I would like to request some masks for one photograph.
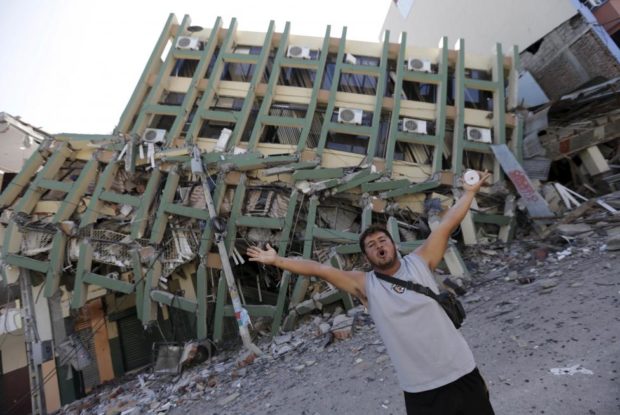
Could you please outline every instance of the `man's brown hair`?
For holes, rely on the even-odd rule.
[[[376,233],[382,233],[386,235],[394,245],[394,241],[391,235],[385,226],[381,224],[374,224],[371,225],[363,231],[359,238],[359,243],[362,253],[366,254],[365,247],[365,239],[369,236]]]

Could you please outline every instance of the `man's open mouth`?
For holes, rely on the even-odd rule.
[[[385,250],[381,249],[378,251],[378,255],[381,257],[384,257],[386,253],[385,254]]]

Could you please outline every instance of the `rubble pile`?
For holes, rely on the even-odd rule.
[[[317,364],[318,360],[325,360],[325,354],[337,351],[332,346],[336,342],[345,342],[353,357],[362,363],[359,353],[366,348],[376,354],[376,363],[388,368],[388,359],[385,349],[374,330],[374,325],[361,305],[344,312],[341,307],[335,306],[328,312],[308,318],[296,330],[273,338],[263,337],[256,344],[265,352],[258,357],[247,351],[225,350],[215,356],[207,363],[188,368],[176,376],[158,374],[149,369],[99,387],[84,398],[64,406],[58,413],[67,415],[98,414],[114,415],[167,414],[177,408],[186,408],[194,404],[206,405],[213,408],[223,408],[240,398],[247,402],[263,402],[265,409],[269,409],[269,395],[281,392],[265,386],[265,382],[273,379],[276,373],[286,371],[301,373]],[[374,341],[365,345],[366,337],[353,339],[363,333],[372,334]]]

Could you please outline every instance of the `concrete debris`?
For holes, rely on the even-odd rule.
[[[606,246],[607,250],[612,251],[616,251],[620,250],[620,236],[614,236],[609,238],[606,242]]]
[[[272,352],[257,356],[248,351],[224,351],[202,364],[187,369],[178,375],[178,379],[171,383],[169,379],[144,370],[125,380],[119,385],[111,384],[100,388],[81,400],[64,406],[58,413],[76,415],[83,413],[102,413],[119,414],[125,412],[132,415],[152,413],[160,414],[175,413],[173,409],[196,402],[209,402],[220,410],[226,412],[225,408],[243,396],[253,393],[253,385],[268,375],[274,367],[283,365],[295,372],[301,373],[312,369],[325,351],[322,345],[323,339],[316,326],[326,324],[331,328],[338,330],[336,325],[345,325],[350,329],[354,324],[360,332],[371,332],[374,327],[363,307],[356,307],[353,313],[357,317],[350,317],[335,308],[336,316],[331,315],[325,320],[317,316],[312,321],[301,324],[298,330],[268,339],[263,337],[257,344],[263,351],[268,349]],[[376,363],[385,363],[389,358],[384,354],[385,348],[376,334],[373,341],[375,345]],[[354,356],[364,350],[365,344],[353,343],[351,349]],[[366,364],[365,359],[355,356],[351,363],[351,367]],[[261,399],[268,400],[271,392],[267,390],[262,393]],[[349,335],[344,342],[352,342],[353,338]]]

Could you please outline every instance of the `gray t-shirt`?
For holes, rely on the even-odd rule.
[[[397,286],[376,278],[372,271],[366,274],[366,293],[368,301],[368,309],[382,338],[396,371],[401,388],[408,392],[421,392],[445,385],[472,371],[475,367],[475,362],[471,351],[465,340],[438,303],[428,296]],[[413,253],[401,258],[401,268],[392,276],[404,280],[410,280],[431,288],[434,292],[439,293],[437,285],[427,264],[418,256]]]

